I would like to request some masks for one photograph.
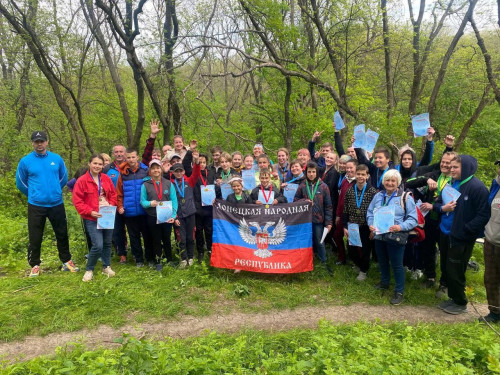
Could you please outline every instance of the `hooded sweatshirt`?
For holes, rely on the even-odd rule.
[[[441,217],[440,229],[445,234],[450,235],[452,245],[461,241],[471,242],[482,236],[485,227],[490,217],[490,208],[488,204],[488,191],[485,185],[478,179],[474,177],[465,182],[463,182],[473,175],[477,170],[477,160],[473,157],[469,155],[460,155],[461,159],[461,175],[460,180],[452,180],[452,186],[461,193],[454,211],[448,213],[444,213]],[[442,199],[441,195],[436,203],[439,205],[439,209],[442,213]]]

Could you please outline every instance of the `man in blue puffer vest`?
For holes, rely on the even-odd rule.
[[[143,251],[141,243],[141,234],[144,239],[146,261],[154,265],[155,256],[153,252],[151,235],[147,226],[146,213],[140,203],[141,187],[143,183],[143,179],[148,176],[148,167],[144,164],[138,162],[138,154],[136,149],[127,149],[125,154],[126,156],[126,164],[121,166],[121,171],[117,183],[117,187],[118,205],[117,210],[119,214],[123,214],[125,218],[125,222],[129,236],[132,254],[135,258],[137,267],[142,267],[144,260]]]

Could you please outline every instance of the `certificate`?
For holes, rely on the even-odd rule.
[[[222,183],[220,186],[222,197],[225,201],[227,198],[233,191],[231,187],[232,186],[227,183]]]
[[[418,137],[425,136],[427,135],[427,131],[430,126],[430,122],[429,115],[428,113],[422,113],[424,114],[417,115],[412,117],[412,126],[414,134],[414,137]]]
[[[268,200],[266,201],[262,192],[262,188],[260,191],[259,189],[258,200],[264,204],[272,204],[274,200],[274,191],[266,191],[266,197],[268,197]]]
[[[349,245],[358,247],[362,247],[362,243],[361,241],[359,229],[359,225],[354,223],[348,223],[348,235]]]
[[[97,229],[114,229],[115,217],[117,207],[115,206],[103,206],[99,208],[99,213],[103,216],[99,218],[97,220]]]
[[[416,205],[420,210],[423,216],[425,217],[429,212],[428,210],[423,210],[421,207],[421,206],[423,202],[419,199],[416,203]]]
[[[379,134],[372,130],[368,129],[365,134],[365,140],[364,149],[369,152],[373,152],[374,149],[377,143],[379,136]]]
[[[201,196],[202,206],[211,206],[213,201],[216,197],[215,190],[215,185],[211,185],[201,186]]]
[[[388,233],[390,227],[394,225],[395,215],[395,205],[389,206],[383,206],[378,208],[374,213],[374,221],[373,225],[376,229],[376,234],[381,234]]]
[[[293,203],[296,192],[299,186],[298,184],[290,183],[283,188],[283,193],[284,195],[287,199],[288,203]]]
[[[164,223],[170,219],[172,218],[173,210],[172,205],[172,201],[162,201],[156,206],[157,224],[159,224]]]
[[[339,131],[344,128],[345,128],[345,125],[343,120],[339,112],[340,111],[336,111],[334,115],[335,130]]]
[[[460,192],[451,186],[447,184],[442,190],[441,192],[442,200],[445,205],[451,202],[452,201],[457,201],[461,194]]]
[[[255,170],[242,170],[241,175],[242,173],[243,185],[244,190],[251,190],[255,188],[256,186],[255,174]]]
[[[365,125],[363,124],[359,124],[361,125],[357,125],[354,129],[354,136],[355,140],[353,144],[353,147],[358,148],[364,148],[365,146]]]

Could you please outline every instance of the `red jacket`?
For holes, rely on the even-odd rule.
[[[98,220],[90,215],[92,211],[99,212],[99,197],[98,186],[94,181],[89,173],[87,172],[78,179],[74,187],[72,199],[74,205],[77,211],[81,216],[84,219],[95,221]],[[104,192],[106,199],[110,205],[115,206],[117,205],[117,196],[115,188],[110,177],[103,173],[100,174],[101,184],[101,188]]]

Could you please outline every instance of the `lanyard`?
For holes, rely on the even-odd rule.
[[[231,170],[228,171],[226,175],[224,175],[224,171],[222,169],[221,174],[221,178],[224,180],[228,178],[231,174]]]
[[[118,171],[120,171],[120,169],[118,165],[117,166],[116,161],[113,162],[113,163]]]
[[[355,194],[356,204],[358,208],[360,208],[364,195],[367,184],[366,182],[362,190],[361,195],[358,201],[358,191],[357,184],[355,184]]]
[[[283,174],[281,173],[281,169],[279,165],[278,164],[277,170],[279,175],[280,181],[281,182],[285,182],[285,180],[284,176],[288,171],[287,166],[288,168],[288,163],[286,162],[284,167],[283,170]]]
[[[389,199],[390,200],[386,203],[385,204],[386,192],[384,189],[383,198],[382,200],[383,202],[382,206],[387,206],[395,195],[397,191],[397,190],[394,191]]]
[[[100,174],[98,174],[98,195],[100,198],[101,194],[101,185]],[[89,170],[89,174],[93,180],[95,182],[94,178]]]
[[[309,189],[309,185],[307,181],[306,182],[306,189],[309,197],[312,202],[313,200],[319,185],[320,181],[320,179],[318,179],[315,186],[314,191],[313,190],[311,194],[312,187],[312,183],[311,186],[311,190]]]
[[[206,187],[207,185],[208,174],[206,170],[205,169],[206,175],[206,179],[203,179],[203,175],[201,170],[200,172],[200,177],[203,185]]]
[[[451,177],[445,176],[442,174],[440,174],[440,175],[437,182],[437,195],[439,196],[443,188],[451,181]]]
[[[273,192],[272,186],[271,184],[271,188],[270,188],[268,196],[266,198],[265,191],[265,190],[263,186],[261,184],[261,188],[262,192],[265,202],[265,203],[269,203],[268,202],[271,196],[272,190]]]
[[[303,175],[303,171],[299,176],[293,178],[289,181],[286,183],[291,183],[297,180],[302,178],[304,174]]]
[[[156,182],[157,181],[153,180],[153,184],[157,195],[158,196],[158,200],[161,201],[162,199],[161,200],[163,190],[162,187],[162,182],[160,177],[159,185],[159,189],[158,190]]]
[[[390,167],[387,167],[382,174],[382,176],[380,178],[380,180],[378,176],[379,176],[379,170],[377,167],[377,188],[379,188],[382,182],[383,177],[385,173],[386,173],[389,168]]]
[[[340,189],[343,181],[346,177],[346,174],[344,174],[339,180],[338,185],[338,189]]]
[[[470,176],[466,179],[461,182],[460,183],[458,187],[459,188],[464,184],[470,180],[475,176],[473,175]]]
[[[184,175],[182,178],[182,194],[181,192],[176,179],[174,180],[176,187],[176,188],[178,192],[182,199],[183,197],[184,199],[185,192]]]

